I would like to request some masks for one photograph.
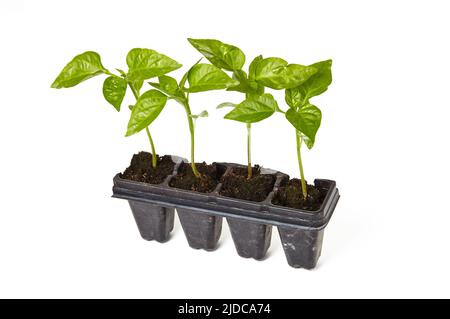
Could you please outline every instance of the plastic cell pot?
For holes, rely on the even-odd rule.
[[[174,227],[174,223],[175,209],[172,207],[167,207],[160,205],[145,202],[138,200],[129,199],[128,202],[140,234],[143,239],[150,241],[154,240],[163,243],[170,239],[170,234]],[[180,157],[172,156],[172,159],[175,165],[180,161]],[[143,183],[133,182],[139,184],[145,184]],[[129,189],[136,189],[132,187]]]
[[[174,218],[175,210],[173,209],[138,201],[129,200],[129,204],[141,236],[146,240],[155,240],[159,242],[166,242],[170,237],[170,233],[173,229],[174,225]]]
[[[278,231],[280,236],[285,255],[289,265],[295,268],[302,268],[311,269],[315,267],[320,256],[321,252],[324,230],[311,230],[295,228],[282,227],[278,227]]]
[[[209,251],[214,250],[217,246],[218,241],[220,237],[222,228],[222,217],[213,215],[202,215],[193,210],[179,208],[177,210],[180,222],[188,242],[189,246],[195,249],[203,249]]]
[[[257,260],[261,260],[264,259],[271,243],[272,230],[272,226],[248,221],[243,221],[236,218],[228,217],[227,220],[235,247],[239,256],[246,258],[253,258]]]

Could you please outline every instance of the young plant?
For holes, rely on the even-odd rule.
[[[192,46],[205,56],[211,63],[219,68],[232,72],[233,79],[238,80],[238,84],[227,89],[229,91],[237,91],[245,94],[245,100],[238,104],[227,102],[221,104],[216,108],[233,107],[232,111],[225,115],[225,118],[245,123],[247,128],[247,176],[249,180],[252,176],[251,149],[251,125],[269,117],[278,109],[278,105],[272,95],[268,94],[264,94],[264,86],[255,81],[257,64],[262,60],[262,56],[257,57],[249,64],[248,74],[242,70],[245,63],[245,55],[238,47],[213,39],[188,39]]]
[[[166,97],[161,95],[159,91],[153,90],[148,91],[140,96],[140,90],[143,84],[144,80],[163,75],[181,67],[181,64],[170,58],[153,50],[140,48],[134,48],[127,55],[126,60],[128,68],[128,73],[116,68],[120,75],[116,75],[112,73],[102,65],[100,55],[92,51],[88,51],[74,57],[63,69],[50,87],[59,89],[72,87],[88,79],[101,74],[109,75],[105,80],[103,84],[103,94],[106,100],[119,112],[128,87],[130,88],[136,100],[136,104],[131,106],[133,118],[145,117],[147,121],[141,121],[138,123],[131,123],[128,127],[127,136],[135,133],[145,128],[149,139],[152,151],[152,166],[156,169],[157,161],[154,143],[148,127],[159,114],[167,101]]]
[[[159,114],[159,107],[169,99],[172,99],[176,101],[182,106],[186,112],[190,135],[191,151],[190,161],[193,174],[197,177],[201,177],[195,165],[195,120],[199,118],[208,116],[207,110],[197,114],[192,114],[189,97],[190,93],[204,92],[204,91],[224,89],[238,84],[238,82],[229,77],[225,72],[213,65],[200,63],[200,60],[185,73],[180,82],[169,76],[163,75],[158,77],[158,82],[150,82],[148,83],[156,89],[150,90],[154,96],[142,108],[142,112],[132,112],[129,123],[127,135],[133,134],[140,130],[133,128],[136,127],[142,129],[149,122],[153,121],[155,115]],[[185,87],[186,83],[190,84],[188,88]]]
[[[296,131],[296,140],[298,161],[301,178],[302,192],[305,199],[307,196],[307,188],[304,176],[301,154],[301,146],[304,141],[309,150],[314,146],[315,138],[317,132],[320,126],[322,115],[320,109],[314,105],[310,103],[310,98],[321,94],[325,92],[332,81],[332,71],[331,73],[332,60],[326,60],[309,65],[318,71],[307,80],[297,87],[286,89],[285,94],[285,100],[290,108],[285,114],[286,118],[294,127]]]
[[[294,126],[295,130],[298,162],[301,179],[301,184],[303,197],[306,199],[308,194],[301,157],[301,147],[304,142],[309,150],[313,147],[316,134],[320,126],[322,117],[320,109],[310,103],[310,98],[321,94],[326,91],[332,80],[331,65],[332,67],[332,60],[323,61],[307,66],[303,66],[295,64],[289,64],[285,61],[279,58],[269,58],[261,61],[258,66],[256,73],[256,80],[257,82],[274,89],[285,89],[285,100],[289,107],[286,112],[280,111],[285,114],[286,119]]]

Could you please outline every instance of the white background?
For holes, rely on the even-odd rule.
[[[0,5],[0,127],[1,145],[0,168],[0,297],[141,297],[150,298],[239,297],[270,298],[355,297],[450,297],[449,208],[447,204],[449,183],[449,118],[450,62],[448,1],[205,1],[33,1],[1,0]],[[324,114],[314,150],[304,152],[304,165],[309,181],[319,177],[337,180],[342,197],[325,234],[323,252],[317,268],[312,271],[290,268],[287,264],[275,230],[268,258],[261,262],[238,258],[228,230],[225,226],[219,248],[214,253],[189,249],[178,221],[168,244],[141,240],[126,201],[111,198],[112,177],[127,166],[133,153],[149,149],[145,134],[124,138],[129,112],[125,105],[119,114],[103,100],[101,88],[104,77],[100,76],[71,89],[51,90],[50,85],[61,69],[75,55],[90,49],[99,52],[106,68],[126,68],[125,57],[129,49],[136,47],[152,48],[173,57],[185,66],[173,75],[179,77],[201,55],[186,42],[186,37],[215,38],[239,46],[246,54],[248,63],[255,55],[280,56],[293,63],[308,64],[329,58],[333,59],[333,83],[324,95],[314,100]],[[193,111],[209,110],[210,117],[197,122],[197,161],[245,162],[245,125],[223,119],[224,110],[214,111],[215,106],[224,101],[240,102],[241,95],[227,92],[206,92],[192,96]],[[298,177],[294,131],[280,114],[253,126],[253,161]],[[159,154],[189,155],[189,135],[184,113],[180,106],[171,102],[151,127]],[[285,108],[282,94],[277,94],[281,107]],[[125,103],[132,103],[133,97],[128,93]]]

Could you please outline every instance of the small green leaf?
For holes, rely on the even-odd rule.
[[[243,66],[245,62],[245,56],[243,52],[237,47],[232,45],[226,44],[220,41],[212,39],[194,39],[188,38],[189,42],[214,65],[220,68],[230,71],[236,70],[240,70]]]
[[[256,82],[254,74],[256,66],[259,60],[263,60],[261,55],[253,60],[249,67],[249,77],[245,72],[241,70],[237,70],[233,71],[233,79],[239,81],[239,85],[228,88],[227,91],[236,91],[247,94],[251,94],[262,95],[264,92],[264,86]]]
[[[199,92],[211,90],[215,90],[224,89],[239,84],[239,82],[231,78],[223,71],[217,67],[209,64],[198,64],[190,69],[188,76],[189,87],[188,92]]]
[[[264,92],[264,86],[256,81],[256,73],[257,67],[259,64],[263,59],[262,55],[258,55],[260,56],[255,57],[249,66],[249,74],[248,78],[249,80],[249,84],[254,92],[257,94],[262,95]]]
[[[134,107],[134,105],[129,105],[128,107],[131,111]]]
[[[149,82],[150,85],[167,94],[170,96],[176,97],[180,97],[181,96],[181,92],[178,86],[178,85],[177,81],[173,78],[169,76],[164,75],[159,77],[158,76],[159,83]]]
[[[208,117],[209,115],[207,111],[205,110],[200,113],[198,114],[191,114],[190,117],[193,117],[191,118],[196,119],[200,117]]]
[[[126,77],[126,72],[120,69],[116,68],[116,69],[120,74],[122,77]]]
[[[149,126],[157,117],[160,113],[164,107],[167,101],[167,96],[159,91],[153,89],[144,93],[140,96],[132,110],[127,130],[126,137],[134,134]]]
[[[297,130],[301,132],[304,137],[305,143],[310,150],[313,146],[315,141],[315,137],[321,123],[321,117],[322,117],[320,109],[313,105],[308,104],[303,106],[297,111],[295,109],[291,108],[287,111],[285,115],[287,119]]]
[[[124,98],[126,92],[127,86],[127,82],[123,78],[116,76],[110,76],[106,78],[103,84],[103,94],[106,100],[113,106],[114,106],[117,111],[120,111],[121,104]]]
[[[172,95],[176,95],[177,92],[179,88],[178,89],[178,84],[176,80],[173,78],[169,76],[163,75],[158,78],[159,80],[160,85],[162,89]]]
[[[198,65],[203,58],[200,58],[183,76],[179,83],[179,88],[183,91],[187,90],[184,88],[186,81],[188,80],[189,72],[197,65]]]
[[[237,81],[238,81],[238,85],[227,88],[227,91],[237,91],[243,93],[249,93],[254,92],[253,88],[250,86],[250,82],[248,80],[247,75],[244,71],[240,70],[237,70],[233,72],[232,78]]]
[[[307,80],[311,76],[317,72],[316,68],[309,66],[305,66],[297,64],[289,64],[284,60],[280,58],[267,58],[262,60],[256,65],[255,78],[257,82],[265,86],[275,89],[281,89],[292,88],[298,86]]]
[[[102,65],[100,57],[98,53],[92,51],[88,51],[74,57],[63,69],[51,86],[53,88],[67,88],[72,87],[86,80],[95,76],[103,73],[108,72]]]
[[[129,70],[127,77],[129,81],[142,81],[146,79],[163,75],[177,69],[183,66],[176,61],[166,56],[155,51],[150,49],[138,48],[133,48],[128,54],[126,59]]]
[[[317,73],[313,75],[305,82],[298,87],[299,91],[303,97],[304,100],[307,100],[311,97],[319,95],[325,92],[328,88],[332,81],[332,73],[331,71],[332,61],[331,59],[312,64],[309,66],[317,69]]]
[[[285,92],[285,100],[289,107],[293,108],[297,108],[301,106],[303,99],[302,94],[299,89],[299,87],[295,87],[297,88],[286,89]]]
[[[278,106],[276,101],[271,94],[264,94],[260,96],[254,96],[250,98],[245,100],[237,105],[234,109],[224,116],[227,119],[235,120],[237,121],[247,123],[253,123],[258,122],[269,117],[274,113]]]
[[[252,61],[249,66],[249,78],[251,81],[255,81],[256,79],[256,72],[258,64],[263,60],[263,56],[262,55],[258,55],[260,56],[255,57]]]
[[[128,81],[129,85],[131,86],[132,90],[136,92],[137,96],[141,95],[140,94],[140,89],[142,88],[144,80],[137,80],[135,81]]]
[[[219,109],[227,107],[236,107],[237,105],[237,104],[229,102],[225,102],[220,104],[215,108],[218,109]]]

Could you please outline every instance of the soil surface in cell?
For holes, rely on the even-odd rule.
[[[153,184],[159,184],[163,182],[167,176],[173,173],[174,168],[175,164],[172,160],[171,156],[167,155],[163,156],[164,157],[157,156],[157,164],[156,168],[152,168],[152,154],[147,152],[140,152],[140,153],[133,155],[130,165],[124,172],[120,177],[125,179]]]
[[[326,195],[327,191],[326,189],[319,188],[313,185],[307,185],[307,198],[305,199],[302,193],[301,183],[300,179],[292,179],[285,185],[281,186],[275,195],[272,201],[273,204],[293,208],[314,211],[319,209]]]
[[[224,172],[224,168],[221,166],[214,163],[209,165],[204,162],[202,163],[196,163],[196,167],[200,177],[196,177],[193,172],[190,163],[182,162],[178,170],[178,174],[172,178],[169,185],[172,187],[187,190],[199,192],[204,193],[208,193],[214,191],[222,176]]]
[[[255,165],[252,169],[252,177],[248,179],[248,172],[247,168],[235,167],[227,174],[222,177],[222,187],[219,195],[257,202],[263,201],[268,195],[272,191],[276,178],[274,175],[265,174],[261,174],[261,166]]]

